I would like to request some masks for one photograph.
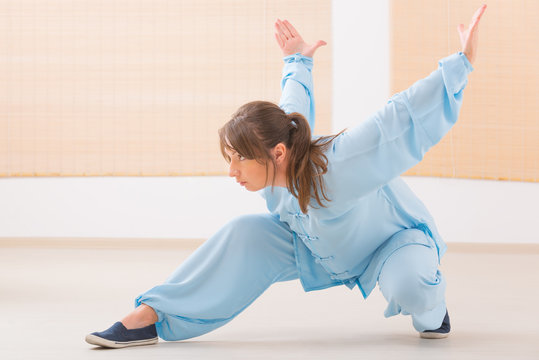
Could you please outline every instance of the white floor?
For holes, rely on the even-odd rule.
[[[126,250],[71,248],[32,248],[0,247],[0,359],[276,359],[304,358],[309,359],[392,359],[539,359],[539,316],[536,308],[539,295],[539,247],[533,244],[520,248],[507,245],[473,245],[469,247],[450,244],[450,250],[443,259],[442,270],[449,281],[447,297],[453,328],[450,338],[443,340],[422,340],[414,330],[409,317],[399,316],[388,319],[383,318],[385,301],[377,289],[365,302],[357,289],[350,291],[344,286],[304,294],[299,281],[275,284],[232,322],[209,334],[182,342],[161,342],[157,345],[117,350],[104,350],[93,347],[83,342],[86,333],[105,329],[131,309],[135,295],[162,281],[194,248],[177,248],[150,250],[145,248]]]

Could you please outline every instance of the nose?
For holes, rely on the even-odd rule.
[[[229,171],[229,175],[230,177],[234,177],[238,175],[238,170],[231,165],[230,164]]]

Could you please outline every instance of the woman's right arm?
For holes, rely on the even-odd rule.
[[[285,64],[283,68],[281,84],[282,94],[278,105],[287,113],[297,112],[303,115],[307,119],[312,130],[314,130],[315,120],[315,108],[312,77],[313,57],[317,48],[327,43],[320,41],[313,45],[307,45],[295,28],[286,20],[283,21],[277,20],[275,24],[275,35],[277,42],[283,53]]]

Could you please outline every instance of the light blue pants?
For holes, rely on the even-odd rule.
[[[288,226],[269,214],[244,215],[230,222],[205,242],[178,267],[166,281],[137,297],[135,305],[146,304],[154,309],[158,317],[156,325],[158,335],[165,340],[183,340],[202,335],[228,323],[255,300],[273,283],[298,279],[292,232]],[[446,310],[444,298],[445,282],[437,270],[438,262],[436,249],[421,245],[408,245],[397,250],[384,262],[379,278],[379,286],[389,304],[384,316],[392,316],[400,313],[412,315],[414,327],[419,331],[438,328],[441,324]]]

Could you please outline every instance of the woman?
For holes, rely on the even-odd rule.
[[[442,138],[457,120],[464,88],[476,54],[478,23],[487,5],[483,5],[476,12],[469,27],[458,26],[463,50],[442,60],[438,69],[403,92],[393,96],[385,107],[353,129],[330,137],[311,138],[311,130],[314,126],[314,106],[311,71],[313,54],[324,42],[308,45],[288,21],[276,21],[276,39],[285,56],[282,83],[282,97],[279,105],[261,101],[244,104],[219,131],[222,153],[230,164],[230,175],[249,191],[259,191],[265,197],[270,214],[242,216],[229,223],[197,249],[165,282],[140,295],[135,301],[136,309],[109,329],[88,335],[85,340],[91,344],[114,348],[157,343],[159,337],[166,340],[181,340],[201,335],[222,326],[234,318],[275,282],[299,279],[306,292],[343,284],[352,289],[357,285],[366,299],[377,283],[388,303],[384,316],[411,315],[414,326],[422,338],[443,338],[449,335],[450,323],[445,301],[445,281],[437,267],[446,248],[427,209],[398,176],[421,160],[425,152]]]

